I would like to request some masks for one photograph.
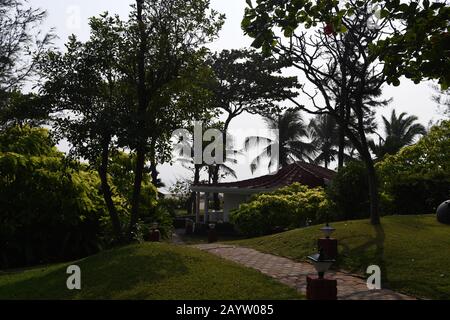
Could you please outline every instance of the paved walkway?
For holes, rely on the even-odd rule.
[[[262,253],[253,249],[221,244],[201,244],[194,247],[217,255],[221,257],[255,269],[291,287],[295,288],[302,293],[306,295],[306,275],[316,274],[312,265],[305,262],[298,262],[285,258],[269,254]],[[334,276],[338,283],[338,299],[343,300],[412,300],[413,298],[387,289],[377,290],[368,290],[366,284],[365,280],[357,276],[341,272],[334,272],[332,271],[326,274]]]

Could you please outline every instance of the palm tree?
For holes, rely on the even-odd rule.
[[[309,134],[312,140],[311,144],[316,148],[316,154],[314,158],[314,163],[319,164],[324,163],[325,168],[328,168],[328,165],[333,161],[335,161],[339,153],[339,131],[335,119],[329,115],[319,115],[310,121],[309,128]]]
[[[266,158],[270,159],[268,166],[269,171],[275,167],[278,169],[286,166],[296,161],[312,161],[310,156],[315,150],[314,146],[310,143],[302,141],[301,139],[308,136],[308,130],[298,110],[288,109],[285,112],[274,117],[264,118],[269,129],[278,130],[278,139],[254,136],[246,138],[243,150],[247,151],[251,148],[263,144],[265,145],[263,151],[251,162],[250,166],[252,173],[260,166],[261,159]],[[271,151],[278,149],[278,159]]]
[[[386,138],[380,138],[379,144],[377,145],[372,141],[370,141],[370,146],[377,158],[381,158],[387,154],[396,154],[400,149],[413,143],[414,140],[417,135],[426,135],[426,128],[421,124],[415,122],[419,119],[414,115],[409,116],[404,111],[398,117],[394,108],[389,121],[384,117],[382,117],[384,125],[384,129]]]
[[[194,173],[193,185],[200,183],[200,175],[202,170],[206,171],[208,175],[208,183],[218,183],[220,178],[223,178],[227,176],[231,176],[237,179],[237,175],[234,169],[226,163],[236,165],[238,161],[237,161],[236,157],[240,152],[233,149],[233,136],[227,135],[228,146],[225,151],[225,158],[223,163],[209,165],[205,163],[199,164],[194,163],[194,145],[193,138],[178,141],[174,150],[174,151],[177,156],[174,160],[180,163],[187,169],[193,169]],[[220,205],[218,195],[214,194],[214,206],[217,211]],[[193,204],[195,200],[195,193],[193,191],[189,200]],[[203,141],[202,153],[207,146],[207,142]]]

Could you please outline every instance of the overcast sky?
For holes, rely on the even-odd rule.
[[[68,36],[75,33],[81,40],[87,40],[89,36],[88,18],[99,14],[105,11],[120,15],[123,19],[127,18],[130,4],[134,1],[125,0],[29,0],[30,5],[35,8],[39,7],[47,10],[48,16],[44,25],[45,29],[55,28],[55,32],[59,38],[54,42],[58,47],[63,48]],[[403,78],[400,87],[385,86],[383,92],[385,97],[394,99],[392,104],[380,110],[378,116],[389,115],[394,107],[399,113],[404,111],[416,115],[421,123],[427,126],[430,120],[435,121],[442,117],[438,114],[435,104],[431,100],[432,91],[428,82],[417,85]],[[209,46],[214,52],[224,49],[237,49],[247,47],[251,44],[251,39],[245,36],[240,27],[246,3],[244,0],[211,0],[212,7],[221,13],[226,14],[227,20],[220,34],[220,38],[214,43]],[[231,132],[244,131],[250,127],[254,129],[264,129],[264,122],[257,116],[243,115],[232,122],[231,127]],[[164,165],[160,168],[162,180],[168,185],[172,183],[189,172],[179,166]],[[247,163],[236,167],[239,179],[252,177]],[[308,104],[305,98],[299,97],[299,103]],[[66,145],[60,145],[63,150]]]

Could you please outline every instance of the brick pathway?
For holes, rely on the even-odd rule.
[[[217,255],[221,257],[255,269],[291,287],[295,288],[302,293],[306,295],[306,276],[312,274],[317,274],[311,264],[304,262],[298,262],[285,258],[269,254],[262,253],[253,249],[229,245],[217,244],[201,244],[194,247]],[[377,290],[368,290],[366,284],[365,280],[357,276],[341,272],[332,272],[326,273],[333,276],[338,281],[338,299],[345,300],[410,300],[416,299],[387,289]]]

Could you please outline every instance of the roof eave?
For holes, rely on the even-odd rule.
[[[192,186],[191,189],[194,192],[199,192],[220,193],[241,194],[251,194],[269,192],[275,191],[278,188],[247,188],[231,187],[209,186]]]

